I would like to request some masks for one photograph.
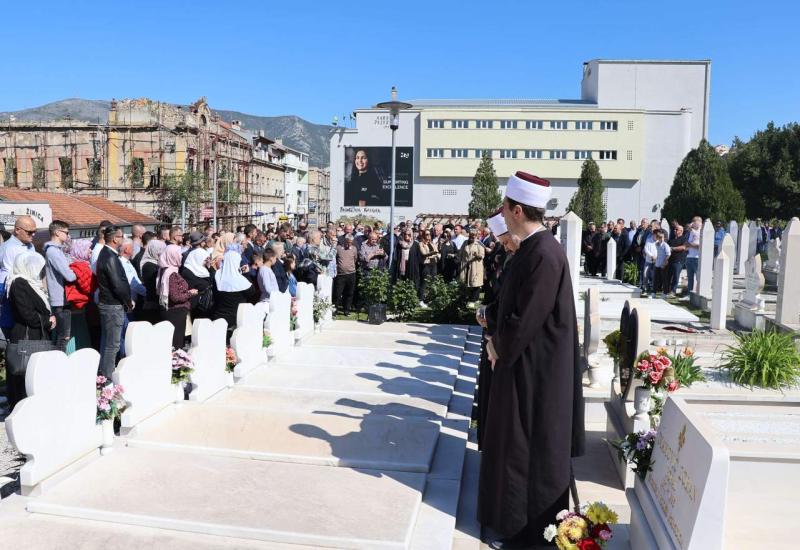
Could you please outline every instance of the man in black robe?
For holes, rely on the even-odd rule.
[[[568,262],[561,246],[543,226],[544,210],[551,194],[549,181],[518,171],[509,181],[503,206],[503,215],[510,233],[522,241],[494,305],[486,309],[488,331],[493,334],[489,348],[493,369],[487,416],[483,432],[478,511],[479,522],[502,536],[489,546],[496,549],[528,548],[547,545],[542,532],[560,510],[568,508],[572,457],[584,453],[584,414],[575,307]]]

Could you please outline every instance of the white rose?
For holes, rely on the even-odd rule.
[[[556,517],[557,520],[560,521],[564,520],[569,514],[569,510],[564,509],[557,514]]]

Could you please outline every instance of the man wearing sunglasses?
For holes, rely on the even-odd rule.
[[[15,258],[22,252],[27,250],[32,251],[34,247],[32,243],[36,230],[36,224],[32,217],[24,215],[16,219],[12,236],[0,247],[0,326],[7,338],[14,323],[10,305],[7,304],[7,294],[5,286],[6,279],[11,272]]]

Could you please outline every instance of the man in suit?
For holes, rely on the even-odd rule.
[[[122,230],[113,224],[105,228],[103,236],[104,243],[98,257],[96,268],[97,279],[99,291],[99,303],[102,346],[99,373],[110,379],[115,369],[117,354],[119,350],[126,313],[133,310],[134,306],[131,296],[131,291],[124,267],[119,257],[119,249],[122,245],[124,236]]]

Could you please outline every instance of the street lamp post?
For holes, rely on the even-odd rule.
[[[396,164],[396,151],[395,134],[400,122],[399,115],[400,111],[411,108],[412,104],[398,101],[397,96],[397,89],[393,86],[391,92],[391,101],[378,103],[376,107],[380,109],[388,109],[390,113],[391,143],[392,154],[391,163],[391,184],[390,207],[390,218],[388,228],[390,238],[389,265],[389,269],[392,268],[395,249],[394,220],[395,190]]]

